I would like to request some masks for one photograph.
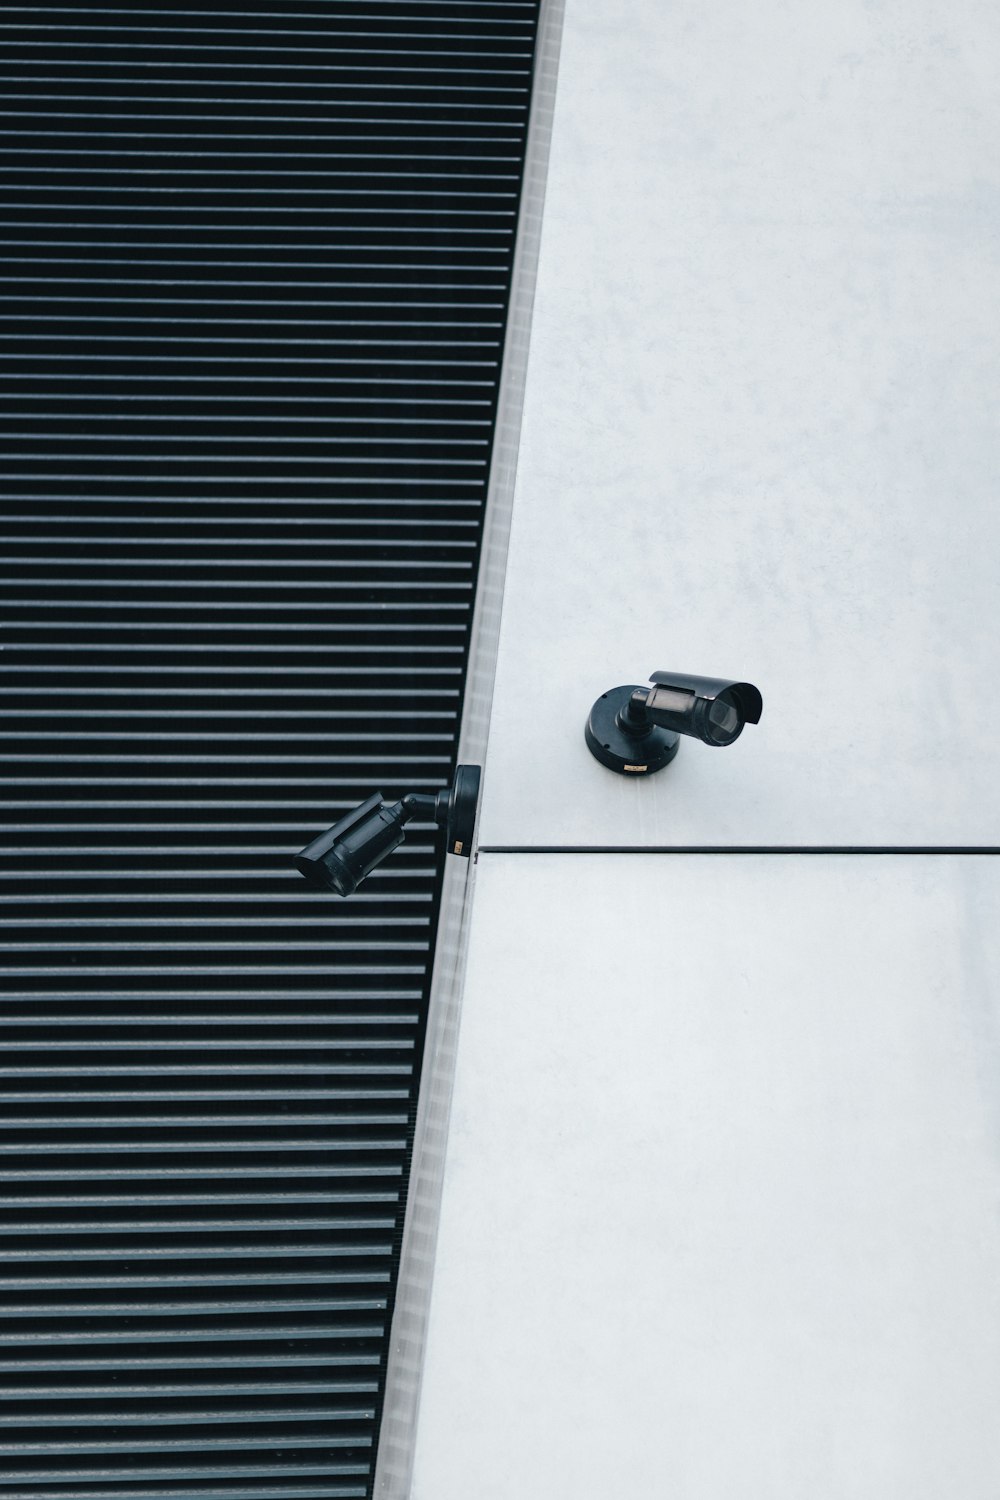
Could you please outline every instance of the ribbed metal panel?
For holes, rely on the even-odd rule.
[[[214,2],[210,8],[53,6],[7,9],[0,20],[0,139],[3,143],[0,422],[3,446],[3,790],[0,1189],[0,1496],[104,1500],[365,1496],[370,1489],[443,857],[429,830],[419,830],[349,904],[310,891],[288,862],[306,835],[370,792],[444,786],[454,761],[524,148],[537,5],[519,0],[336,0],[285,7]]]

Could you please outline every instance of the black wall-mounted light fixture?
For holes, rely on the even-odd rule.
[[[762,713],[762,698],[758,688],[749,683],[659,671],[650,675],[651,687],[628,685],[608,690],[593,704],[586,728],[586,742],[593,755],[607,768],[625,775],[649,775],[665,767],[677,754],[681,734],[692,736],[711,746],[722,747],[734,743],[746,723],[758,723]]]
[[[293,860],[300,873],[345,897],[351,895],[362,881],[404,840],[404,825],[415,818],[446,828],[446,852],[468,858],[471,852],[481,775],[479,766],[458,765],[453,786],[435,794],[406,794],[400,801],[387,805],[378,792],[309,843]]]

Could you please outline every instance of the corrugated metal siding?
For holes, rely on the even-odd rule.
[[[441,849],[420,830],[350,904],[308,890],[288,862],[307,834],[371,791],[446,785],[454,757],[513,248],[537,4],[467,0],[342,0],[338,2],[142,9],[42,5],[5,11],[0,22],[0,141],[3,145],[0,420],[3,448],[3,800],[0,1190],[0,1497],[362,1497],[370,1488],[440,879]]]

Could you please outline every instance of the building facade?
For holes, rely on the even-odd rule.
[[[221,0],[210,12],[36,7],[7,19],[3,403],[6,454],[4,1004],[0,1500],[595,1499],[615,1494],[751,1500],[994,1500],[1000,1489],[998,1135],[997,457],[998,18],[980,3],[635,4],[624,13],[552,0],[302,0],[291,10]],[[582,731],[595,698],[661,669],[749,678],[763,691],[764,717],[720,756],[693,740],[655,777],[615,775],[590,756]],[[290,860],[305,839],[371,793],[443,788],[460,761],[484,770],[473,859],[453,860],[424,826],[348,902],[304,886]]]
[[[993,1497],[1000,1482],[997,1166],[998,924],[995,668],[997,663],[997,187],[996,18],[977,5],[671,6],[648,3],[623,16],[567,5],[550,111],[536,94],[536,147],[547,159],[511,521],[461,1007],[440,1070],[454,1078],[429,1313],[399,1330],[425,1353],[418,1418],[380,1458],[380,1495],[449,1500],[465,1495],[757,1497]],[[599,693],[662,668],[752,679],[764,692],[764,717],[721,755],[692,741],[653,779],[616,776],[587,753],[582,726]]]

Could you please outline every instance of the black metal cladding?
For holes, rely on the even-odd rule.
[[[0,422],[3,447],[3,821],[0,1190],[0,1497],[364,1497],[370,1490],[442,860],[429,832],[417,832],[350,904],[310,891],[289,862],[304,838],[379,786],[389,795],[446,785],[454,761],[522,169],[537,5],[516,0],[296,0],[291,7],[215,0],[210,8],[9,7],[0,18],[0,139],[3,143]]]

